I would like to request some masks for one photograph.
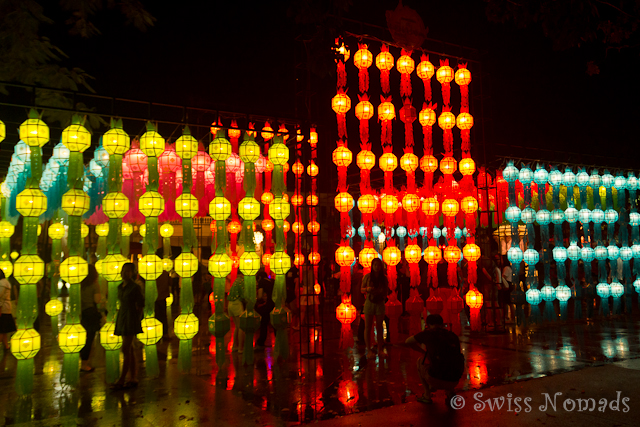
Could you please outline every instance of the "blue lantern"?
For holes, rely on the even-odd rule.
[[[611,245],[607,247],[607,255],[609,259],[609,260],[613,261],[617,260],[620,256],[620,251],[618,247],[614,245]]]
[[[599,174],[597,170],[593,170],[590,177],[589,182],[589,186],[594,190],[594,194],[598,194],[599,189],[602,184],[602,179]]]
[[[60,166],[68,166],[70,155],[70,150],[61,142],[54,147],[52,157]],[[105,167],[108,165],[104,165]]]
[[[415,228],[413,233],[408,233],[409,237],[414,238],[416,238],[417,237],[419,233]]]
[[[519,222],[520,220],[521,214],[521,210],[516,206],[510,206],[510,207],[506,209],[505,213],[504,217],[505,216],[506,220],[512,223]]]
[[[443,227],[441,230],[442,235],[444,238],[448,238],[448,231],[447,227]]]
[[[569,223],[576,223],[579,217],[579,213],[578,210],[571,206],[566,209],[564,213],[566,221]]]
[[[537,305],[541,302],[542,298],[541,293],[538,289],[529,289],[526,293],[526,299],[529,304],[533,305]]]
[[[551,213],[551,220],[554,224],[559,225],[560,225],[564,222],[565,218],[564,212],[562,210],[558,209],[554,209]]]
[[[434,227],[432,231],[433,238],[436,239],[440,238],[442,234],[441,230],[437,227]]]
[[[610,286],[610,291],[611,295],[615,298],[617,298],[621,297],[624,293],[624,287],[621,283],[617,282],[612,282]]]
[[[381,228],[377,225],[374,225],[372,228],[372,233],[374,240],[377,239],[381,232]]]
[[[640,258],[640,245],[635,244],[630,248],[632,249],[633,257],[636,258]]]
[[[602,175],[602,186],[603,186],[607,189],[612,188],[614,183],[614,178],[608,171],[604,171],[606,172]]]
[[[616,190],[621,190],[626,189],[626,182],[627,180],[621,175],[617,176],[616,176],[614,180],[614,188],[616,188]]]
[[[571,168],[567,168],[566,167],[564,175],[563,173],[562,183],[570,189],[575,186],[576,182],[576,175],[572,172]]]
[[[572,242],[570,246],[568,247],[566,251],[567,253],[567,257],[572,261],[577,261],[581,259],[581,249],[577,246],[575,242]]]
[[[464,227],[462,231],[464,236],[464,237],[468,237],[468,232],[467,227]]]
[[[460,239],[462,236],[462,230],[458,227],[456,227],[454,231],[454,236],[456,239]]]
[[[534,173],[534,181],[539,185],[543,185],[547,184],[548,180],[548,174],[547,170],[540,166],[538,166],[538,167]]]
[[[521,220],[526,224],[531,224],[535,221],[536,217],[536,212],[531,208],[530,207],[526,207],[521,213]]]
[[[350,239],[352,239],[356,234],[356,229],[352,226],[350,226],[346,231],[346,237]]]
[[[549,184],[553,186],[558,186],[562,184],[563,176],[563,174],[559,171],[555,169],[549,173],[548,180]]]
[[[577,185],[581,188],[585,188],[588,186],[589,182],[589,175],[583,170],[577,174],[576,179]]]
[[[363,240],[366,237],[364,225],[360,225],[358,229],[358,234]]]
[[[590,222],[591,216],[591,212],[588,208],[584,208],[579,211],[579,219],[582,224],[586,224]]]
[[[612,209],[607,209],[604,214],[604,218],[606,223],[609,224],[615,224],[618,220],[619,217],[617,211],[616,211]]]
[[[514,246],[508,249],[507,256],[508,259],[511,263],[516,264],[522,262],[523,258],[523,253],[519,246]]]
[[[571,290],[568,286],[564,285],[561,285],[556,288],[556,298],[561,302],[565,302],[569,300],[571,296]]]
[[[403,238],[406,237],[407,233],[407,231],[405,227],[403,226],[398,226],[396,230],[396,233],[399,238]]]
[[[608,258],[608,252],[606,247],[602,246],[597,246],[595,249],[595,255],[596,259],[600,261],[605,260]]]
[[[536,265],[539,261],[539,252],[534,249],[528,249],[524,252],[524,256],[523,258],[525,262],[529,265]]]
[[[584,262],[592,262],[595,258],[595,250],[590,247],[583,247],[581,250],[581,257]]]
[[[553,249],[553,257],[556,262],[561,263],[566,261],[567,257],[567,249],[561,246],[558,246]]]
[[[554,300],[556,296],[555,294],[555,290],[552,286],[546,285],[542,287],[541,292],[542,299],[548,302],[550,302]]]
[[[624,261],[628,261],[632,259],[633,257],[633,252],[631,248],[627,246],[623,246],[625,247],[620,248],[619,254],[620,258]]]
[[[636,212],[631,212],[629,216],[630,220],[629,224],[632,226],[639,226],[640,224],[640,214]]]
[[[609,297],[611,293],[610,292],[610,285],[607,283],[599,283],[596,287],[596,292],[599,297],[604,299]]]
[[[519,176],[518,178],[520,182],[524,185],[528,185],[529,184],[533,181],[534,177],[534,175],[533,171],[529,168],[525,166],[525,167],[521,168],[519,172]]]
[[[509,183],[514,183],[519,177],[519,172],[517,168],[513,165],[513,161],[509,161],[507,166],[503,171],[503,176],[505,180]]]
[[[550,223],[551,219],[551,215],[549,211],[545,209],[543,209],[536,212],[536,222],[540,225],[547,225]]]
[[[636,292],[640,294],[640,277],[633,282],[634,289],[635,287]]]
[[[600,209],[597,208],[591,211],[591,221],[595,224],[600,224],[604,222],[605,216],[604,212]]]
[[[638,180],[634,175],[633,173],[629,173],[628,176],[626,183],[626,188],[629,190],[637,190],[638,188]]]
[[[419,228],[419,232],[422,237],[425,237],[427,232],[428,228],[423,226]]]

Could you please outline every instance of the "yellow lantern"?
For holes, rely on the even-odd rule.
[[[399,204],[397,198],[393,195],[386,195],[382,197],[381,202],[381,209],[387,214],[392,214],[396,212],[399,206]]]
[[[290,205],[281,198],[276,198],[269,206],[269,213],[274,220],[283,220],[287,218],[290,214]]]
[[[62,209],[70,216],[80,216],[87,212],[90,206],[90,198],[84,191],[75,189],[70,189],[62,196],[61,205]]]
[[[364,69],[368,68],[372,65],[373,61],[373,56],[371,52],[367,49],[367,45],[362,45],[362,47],[355,53],[354,58],[354,65],[359,69]]]
[[[406,153],[401,157],[400,162],[401,168],[408,173],[413,173],[418,168],[419,162],[418,158],[415,154],[411,153]]]
[[[444,111],[438,118],[438,124],[441,129],[446,130],[452,129],[456,124],[456,118],[454,114],[449,111]]]
[[[163,258],[162,261],[163,265],[163,269],[168,272],[172,270],[174,265],[173,261],[171,259],[167,258]]]
[[[445,199],[443,203],[442,204],[442,211],[445,216],[454,216],[458,213],[459,209],[459,206],[458,202],[454,199]]]
[[[370,194],[366,194],[359,197],[358,202],[358,208],[362,213],[366,214],[370,214],[374,212],[377,207],[377,203],[376,198]]]
[[[478,260],[481,256],[481,252],[479,246],[471,243],[470,244],[466,244],[463,249],[463,254],[465,259],[470,262],[474,262]]]
[[[319,168],[318,167],[313,160],[312,160],[307,168],[307,174],[311,177],[315,177],[317,176],[319,172]]]
[[[13,265],[11,261],[7,260],[4,260],[0,261],[0,268],[3,272],[7,278],[11,276],[13,272]]]
[[[418,116],[420,124],[424,127],[425,126],[432,126],[435,124],[436,120],[436,114],[434,110],[425,106],[419,113],[419,116]]]
[[[380,157],[379,161],[379,165],[381,169],[385,172],[390,172],[394,171],[397,167],[398,163],[397,157],[392,153],[385,153]]]
[[[444,251],[444,257],[446,262],[447,260],[447,263],[454,264],[460,261],[462,254],[461,250],[457,246],[453,246],[451,245],[446,247]]]
[[[63,310],[63,306],[62,302],[56,299],[50,299],[45,305],[45,313],[50,316],[55,317],[53,316],[58,316],[62,311]]]
[[[62,133],[62,143],[71,151],[79,152],[83,152],[90,147],[91,143],[91,135],[87,129],[83,125],[69,125]]]
[[[162,323],[155,318],[151,317],[146,317],[141,321],[142,333],[137,334],[137,338],[145,345],[152,345],[157,343],[163,335],[163,327]]]
[[[45,265],[41,258],[36,255],[22,255],[15,263],[13,267],[14,269],[14,277],[21,285],[36,284],[44,275]]]
[[[241,159],[244,163],[254,163],[258,161],[260,153],[260,148],[258,144],[252,140],[246,140],[239,146],[239,155]]]
[[[341,245],[335,252],[335,259],[338,264],[342,267],[350,267],[353,263],[355,256],[353,249],[347,245]]]
[[[471,196],[467,196],[462,199],[461,204],[461,208],[464,213],[468,214],[472,214],[476,212],[478,208],[478,202],[475,198]]]
[[[459,166],[460,172],[465,176],[471,175],[475,172],[476,168],[475,163],[471,158],[464,158],[460,161]]]
[[[232,152],[232,147],[228,139],[224,137],[216,137],[209,146],[209,153],[213,161],[226,161]]]
[[[166,306],[169,307],[173,304],[174,300],[174,297],[172,293],[170,293],[170,295],[165,299],[166,303]]]
[[[133,233],[133,226],[130,224],[126,223],[122,223],[121,231],[121,235],[124,237],[128,237],[132,235]]]
[[[319,200],[318,196],[314,194],[311,194],[307,196],[306,201],[307,205],[312,206],[317,206],[319,202]]]
[[[334,163],[335,163],[337,167],[348,167],[352,162],[352,157],[353,159],[352,152],[346,147],[342,146],[338,146],[332,153],[332,159]]]
[[[100,259],[96,261],[94,265],[98,274],[102,276],[102,265],[104,261]]]
[[[271,256],[270,261],[270,267],[272,271],[279,275],[283,275],[287,273],[291,267],[291,260],[289,256],[285,253],[281,251],[277,251]]]
[[[129,200],[123,193],[119,192],[111,192],[106,195],[103,199],[102,203],[103,211],[107,217],[111,219],[122,218],[126,215],[129,210]]]
[[[138,269],[141,276],[146,280],[155,280],[162,274],[163,270],[163,264],[161,259],[157,255],[153,254],[147,254],[140,259],[138,263]]]
[[[197,154],[198,150],[198,142],[192,135],[188,134],[184,134],[176,140],[175,147],[176,152],[179,157],[183,160],[191,160]],[[217,138],[210,144],[213,145]],[[211,151],[211,145],[210,148]]]
[[[85,223],[81,224],[81,238],[83,238],[83,239],[87,237],[89,233],[89,228]]]
[[[435,73],[435,69],[433,65],[429,60],[423,59],[418,65],[417,70],[417,74],[420,79],[425,80],[431,79]]]
[[[466,68],[459,68],[455,73],[455,81],[458,85],[462,86],[467,85],[471,82],[471,75],[470,71]]]
[[[380,121],[386,121],[395,119],[396,115],[395,112],[395,108],[392,102],[389,101],[385,101],[378,105],[378,117]]]
[[[367,269],[371,268],[372,261],[376,258],[378,258],[378,254],[374,248],[370,247],[366,247],[360,251],[359,256],[359,261],[363,268]]]
[[[445,157],[441,160],[440,165],[440,170],[443,174],[448,175],[452,174],[456,171],[457,167],[457,161],[452,157]]]
[[[288,162],[289,158],[289,150],[286,145],[280,142],[276,142],[269,148],[268,153],[268,157],[271,162],[275,165],[283,165]]]
[[[231,212],[231,205],[229,201],[224,197],[220,196],[212,199],[210,203],[209,208],[210,214],[214,220],[219,221],[226,220],[230,216]]]
[[[199,207],[199,203],[197,198],[188,192],[187,194],[183,194],[178,197],[175,202],[176,212],[183,218],[192,218],[198,213]]]
[[[81,324],[66,324],[58,334],[58,340],[59,346],[63,353],[77,353],[83,348],[86,342],[86,330]]]
[[[49,128],[42,120],[34,118],[35,119],[28,119],[20,125],[19,131],[20,139],[30,146],[37,147],[43,147],[49,140]]]
[[[309,222],[307,226],[307,230],[312,234],[317,234],[320,230],[320,225],[316,220]]]
[[[122,346],[122,337],[114,334],[115,330],[115,322],[106,322],[101,328],[99,333],[101,346],[107,350],[119,350]]]
[[[129,260],[120,254],[111,254],[113,255],[108,255],[103,259],[102,266],[102,275],[107,281],[111,281],[113,282],[122,280],[121,273],[122,268]]]
[[[368,170],[372,169],[375,164],[375,157],[374,153],[368,150],[361,150],[357,155],[356,161],[357,165],[360,169]]]
[[[387,246],[383,251],[382,257],[384,262],[389,266],[394,266],[400,263],[401,257],[401,251],[395,246]]]
[[[376,67],[382,71],[386,71],[391,70],[394,66],[394,59],[388,50],[382,50],[376,57]]]
[[[104,237],[108,236],[109,230],[109,224],[107,223],[102,223],[104,224],[99,224],[95,226],[95,230],[97,235],[100,237]]]
[[[363,99],[355,106],[355,113],[356,117],[360,120],[368,120],[372,118],[374,114],[375,110],[371,102],[367,99]]]
[[[154,131],[147,131],[141,136],[140,141],[140,148],[147,156],[152,157],[159,157],[165,150],[165,140],[158,132]]]
[[[111,155],[117,154],[118,155],[123,155],[130,147],[130,138],[128,134],[121,129],[117,128],[112,128],[103,135],[103,146],[107,152]]]
[[[424,258],[427,263],[431,265],[437,265],[440,261],[442,258],[442,253],[440,249],[438,247],[434,246],[428,246],[426,250],[424,252]]]
[[[160,235],[164,238],[168,238],[172,236],[174,232],[174,227],[169,223],[164,223],[160,228]]]
[[[6,127],[3,121],[0,120],[0,142],[2,142],[6,137]]]
[[[81,257],[77,256],[72,256],[67,258],[61,263],[60,268],[60,276],[63,281],[73,284],[81,283],[83,279],[87,277],[88,273],[88,262]]]
[[[336,114],[346,114],[351,107],[351,101],[349,97],[344,93],[338,92],[332,99],[331,105],[333,110]]]
[[[0,238],[9,238],[14,234],[15,228],[10,222],[6,221],[0,221]],[[62,227],[62,232],[64,236],[64,227],[59,223],[55,223],[50,226],[50,228],[56,224]]]
[[[417,245],[407,245],[404,252],[405,252],[405,259],[406,259],[408,263],[412,263],[414,264],[419,262],[421,257],[421,248]]]
[[[19,329],[11,338],[10,345],[12,354],[19,360],[31,359],[38,353],[41,347],[41,336],[34,328],[30,328],[28,329]]]
[[[255,198],[251,197],[244,197],[238,205],[238,215],[245,220],[249,220],[254,221],[260,214],[260,204]]]
[[[165,205],[164,199],[158,192],[154,191],[148,191],[142,195],[139,200],[139,209],[142,214],[146,217],[155,217],[159,216],[163,213]]]
[[[198,333],[199,329],[199,322],[197,317],[192,313],[182,314],[177,317],[174,322],[174,331],[176,336],[180,339],[192,339]]]
[[[421,209],[425,215],[429,216],[436,215],[439,211],[440,208],[439,203],[436,198],[430,197],[429,198],[425,198],[422,202],[421,207]]]
[[[299,221],[297,221],[292,224],[292,230],[295,234],[300,235],[303,233],[304,233],[305,228],[303,223]]]
[[[432,173],[436,170],[438,166],[438,162],[436,158],[432,155],[424,155],[420,160],[420,167],[423,172],[428,173]]]
[[[347,213],[352,209],[353,205],[353,197],[349,193],[345,192],[340,192],[334,199],[334,205],[337,210],[342,213]]]
[[[454,78],[454,71],[450,66],[446,65],[439,67],[436,74],[437,79],[441,84],[450,83]]]
[[[420,199],[416,194],[412,193],[407,193],[402,200],[402,206],[406,212],[416,212],[420,207],[421,203]]]
[[[464,112],[460,114],[459,114],[456,120],[456,124],[459,129],[464,130],[468,130],[472,128],[474,123],[473,116],[468,113]]]
[[[16,208],[22,216],[29,216],[36,217],[42,215],[47,209],[47,198],[41,190],[37,189],[30,189],[28,188],[19,193],[16,199]]]
[[[184,252],[176,257],[174,265],[176,273],[183,278],[187,278],[193,276],[198,270],[198,259],[192,253],[188,252]]]
[[[239,265],[239,270],[245,275],[251,276],[256,274],[260,267],[260,259],[256,253],[252,251],[246,251],[240,256]]]
[[[414,71],[415,67],[415,61],[408,55],[402,55],[398,60],[396,65],[398,70],[401,74],[410,74]]]

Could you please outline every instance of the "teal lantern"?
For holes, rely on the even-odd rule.
[[[529,304],[533,305],[537,305],[541,302],[542,298],[541,292],[537,289],[529,289],[526,293],[526,299]]]
[[[570,188],[574,187],[576,183],[576,175],[572,172],[571,168],[566,168],[564,175],[563,173],[562,181],[563,185]]]
[[[436,227],[434,227],[432,231],[433,238],[436,239],[440,238],[442,235],[442,231],[440,228]]]
[[[548,181],[550,185],[555,186],[553,187],[558,186],[562,184],[563,176],[563,175],[560,171],[556,170],[552,170],[549,174],[548,177]]]
[[[534,249],[527,249],[524,253],[523,260],[529,265],[536,265],[539,261],[539,252]]]
[[[627,181],[624,177],[620,175],[621,176],[616,176],[614,179],[614,188],[616,188],[618,190],[623,190],[627,188]]]
[[[550,302],[554,300],[556,296],[555,294],[555,290],[552,286],[546,285],[542,287],[541,292],[542,299],[548,302]]]
[[[596,287],[596,292],[599,297],[603,299],[607,298],[609,297],[611,293],[610,286],[608,283],[599,283]]]
[[[580,247],[577,246],[575,242],[571,242],[573,243],[567,248],[566,253],[568,258],[572,261],[579,261],[581,258],[581,251]]]
[[[554,209],[551,213],[551,221],[556,225],[561,225],[565,220],[565,216],[563,211],[559,209]]]
[[[594,169],[591,174],[590,178],[589,179],[589,186],[595,191],[595,195],[597,192],[602,184],[602,180],[597,170]]]
[[[633,282],[634,289],[635,287],[636,292],[640,294],[640,277]]]
[[[556,262],[561,263],[566,261],[567,257],[567,252],[565,248],[561,246],[560,246],[553,248],[553,257]]]
[[[568,207],[565,211],[564,213],[566,221],[570,223],[575,223],[577,222],[579,218],[579,214],[578,210],[573,207]]]
[[[595,224],[600,224],[605,221],[605,216],[604,212],[600,209],[595,208],[597,209],[592,210],[591,213],[591,221]]]
[[[396,235],[400,238],[402,238],[406,237],[407,233],[407,231],[405,227],[403,226],[398,226],[396,231]]]
[[[515,183],[515,182],[519,177],[519,173],[518,169],[514,166],[512,161],[509,161],[507,166],[503,171],[503,178],[509,183]]]
[[[587,224],[590,222],[591,218],[591,212],[588,208],[584,208],[579,211],[578,215],[579,221],[583,224]]]
[[[610,286],[610,293],[614,298],[618,298],[622,296],[624,293],[624,287],[621,283],[617,282],[612,282]]]
[[[571,289],[567,286],[565,285],[561,285],[556,288],[556,298],[561,302],[567,302],[571,297]]]
[[[597,246],[595,249],[595,258],[600,261],[606,260],[608,257],[608,251],[606,247],[602,246]]]
[[[519,222],[520,220],[521,214],[521,210],[516,206],[510,206],[510,207],[506,209],[504,216],[505,216],[506,220],[512,223]]]
[[[538,166],[538,167],[534,173],[534,181],[539,185],[546,185],[548,181],[548,174],[547,170],[540,166]]]
[[[638,180],[631,171],[628,175],[626,182],[626,188],[631,191],[639,189],[638,188],[638,184],[639,184]]]
[[[606,173],[602,175],[602,186],[603,186],[607,189],[612,188],[614,184],[614,177],[607,171],[604,172]]]
[[[630,248],[632,249],[633,257],[636,258],[640,258],[640,245],[635,244]]]
[[[378,238],[379,234],[381,233],[381,229],[378,225],[374,225],[371,230],[372,230],[372,233],[374,240]]]
[[[520,219],[526,224],[533,224],[536,218],[536,212],[530,207],[526,207],[521,213]]]
[[[527,185],[531,183],[534,179],[534,175],[533,171],[529,168],[525,166],[525,167],[521,168],[519,172],[519,176],[518,179],[523,185]]]
[[[583,170],[576,175],[576,181],[577,185],[581,188],[585,188],[588,186],[589,182],[589,175]]]
[[[617,260],[620,256],[620,251],[618,247],[614,245],[611,245],[607,247],[607,256],[609,260],[613,261]]]
[[[544,209],[537,211],[536,216],[536,222],[540,225],[547,225],[550,223],[551,219],[551,215],[549,211]]]
[[[618,220],[619,217],[618,212],[612,209],[607,209],[604,214],[604,218],[606,223],[609,224],[615,224]]]
[[[519,246],[514,246],[508,249],[507,256],[508,260],[513,264],[515,264],[520,263],[523,259],[523,253]]]
[[[640,214],[636,212],[631,212],[630,215],[630,220],[629,224],[632,226],[639,226],[640,224]]]

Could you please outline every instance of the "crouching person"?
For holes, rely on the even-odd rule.
[[[439,314],[428,315],[426,320],[427,328],[421,332],[410,337],[405,341],[405,345],[424,354],[417,361],[417,369],[425,389],[425,394],[416,400],[426,404],[432,402],[431,393],[437,390],[444,390],[447,398],[445,402],[449,405],[451,399],[454,395],[455,388],[464,372],[464,357],[461,352],[459,339],[454,333],[444,328],[443,318]]]

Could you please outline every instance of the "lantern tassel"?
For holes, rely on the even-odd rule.
[[[17,361],[16,384],[16,391],[18,395],[23,396],[31,394],[33,391],[34,359],[35,358],[29,358],[27,359],[22,359]],[[5,349],[5,357],[7,351]],[[65,354],[65,360],[67,355]]]
[[[80,355],[78,351],[74,353],[65,353],[63,358],[63,362],[62,375],[61,381],[70,386],[74,386],[78,383],[79,379],[79,367]],[[19,377],[18,380],[22,380]]]

